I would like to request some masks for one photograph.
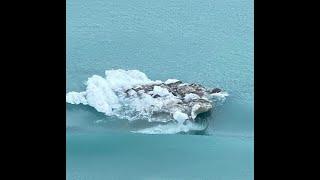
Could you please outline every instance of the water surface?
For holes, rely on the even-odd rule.
[[[202,84],[208,87],[219,87],[225,89],[230,95],[224,105],[216,110],[210,119],[210,125],[205,135],[150,135],[130,133],[130,129],[150,126],[144,122],[130,123],[128,121],[106,116],[97,112],[92,107],[67,105],[67,179],[205,179],[253,179],[253,34],[253,1],[245,0],[206,0],[202,1],[180,0],[76,0],[67,0],[67,91],[83,91],[85,87],[83,84],[87,78],[95,74],[103,76],[105,70],[114,69],[137,69],[147,74],[150,79],[166,80],[170,78],[175,78],[187,82],[194,82]]]

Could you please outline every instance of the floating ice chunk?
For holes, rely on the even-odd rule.
[[[211,98],[212,96],[215,100],[216,98],[216,101],[219,101],[223,103],[226,99],[227,96],[228,98],[229,94],[227,92],[223,91],[220,92],[211,94]]]
[[[82,104],[87,105],[88,103],[85,96],[86,94],[86,92],[69,92],[68,94],[67,92],[66,98],[66,102],[72,104]]]
[[[107,115],[112,115],[112,110],[113,108],[117,108],[119,106],[119,102],[118,98],[115,93],[114,93],[110,87],[108,82],[103,78],[99,76],[95,75],[88,79],[87,83],[86,94],[86,98],[89,105],[94,107],[97,111],[105,113]]]
[[[190,94],[186,94],[184,98],[185,103],[186,102],[190,102],[192,100],[201,98],[196,94],[192,93],[188,93]]]
[[[135,70],[119,70],[114,70],[106,71],[106,78],[96,75],[90,77],[86,83],[86,90],[82,92],[69,92],[66,96],[66,102],[73,104],[82,104],[94,107],[98,112],[102,112],[108,116],[114,115],[121,118],[125,118],[129,120],[146,119],[150,121],[157,121],[166,122],[174,119],[180,123],[185,121],[187,119],[195,119],[198,114],[209,111],[213,106],[210,104],[213,103],[205,98],[215,97],[218,99],[225,98],[227,93],[219,93],[207,94],[206,88],[195,90],[200,92],[195,95],[193,86],[187,87],[187,82],[176,87],[169,84],[180,81],[176,79],[170,79],[165,81],[165,85],[162,81],[152,81],[142,72]],[[190,100],[199,99],[195,101]]]
[[[229,96],[229,94],[227,92],[223,91],[220,92],[211,94],[211,95],[215,97],[219,97],[223,98]]]
[[[170,92],[166,89],[159,86],[154,86],[153,90],[153,94],[157,94],[162,97],[165,96],[169,95],[172,93],[168,93]]]
[[[165,84],[170,84],[178,82],[180,80],[174,79],[169,79],[165,81]]]
[[[182,111],[177,111],[173,114],[173,118],[179,122],[179,123],[183,123],[187,118],[188,120],[188,115],[184,113],[180,112]]]

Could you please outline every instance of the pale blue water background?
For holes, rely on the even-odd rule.
[[[175,78],[183,81],[200,83],[208,87],[221,87],[231,94],[225,103],[212,117],[206,136],[194,135],[146,135],[129,133],[132,126],[128,121],[105,117],[91,108],[83,106],[67,106],[67,179],[199,179],[236,180],[253,179],[253,1],[245,0],[205,0],[199,1],[173,0],[67,0],[67,91],[82,91],[84,87],[83,82],[93,74],[104,75],[104,71],[108,69],[137,69],[147,74],[150,79],[165,80],[169,78]],[[103,120],[102,124],[94,123],[98,120]],[[146,126],[139,124],[134,127]]]

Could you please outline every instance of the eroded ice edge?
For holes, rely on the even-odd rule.
[[[157,125],[153,127],[139,130],[134,132],[138,133],[153,134],[173,134],[181,132],[187,132],[191,130],[200,130],[204,128],[193,121],[184,121],[190,119],[194,119],[198,115],[192,111],[197,107],[202,106],[202,104],[195,104],[193,108],[188,109],[187,106],[181,106],[189,103],[198,100],[200,97],[196,94],[192,93],[185,94],[182,99],[178,94],[173,94],[166,89],[166,86],[172,84],[178,84],[179,87],[184,86],[188,87],[189,83],[182,83],[176,79],[169,79],[163,82],[159,80],[154,81],[149,79],[144,73],[137,70],[125,70],[120,69],[116,70],[109,70],[105,71],[105,77],[94,75],[86,80],[86,91],[78,92],[71,91],[66,94],[66,102],[72,104],[80,104],[92,106],[99,112],[103,113],[107,116],[115,116],[122,119],[126,119],[130,121],[141,119],[147,120],[150,122],[169,122],[164,125]],[[224,101],[228,93],[221,91],[222,92],[210,93],[205,93],[201,98],[202,99],[211,103],[205,106],[214,106],[213,102],[220,103]],[[152,89],[146,90],[141,90],[141,87],[149,87]]]

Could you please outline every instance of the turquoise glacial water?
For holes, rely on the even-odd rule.
[[[210,124],[204,135],[181,134],[171,135],[151,135],[130,133],[130,130],[153,125],[146,122],[130,122],[112,117],[107,117],[90,107],[81,105],[67,105],[67,179],[71,180],[88,179],[179,179],[183,180],[189,179],[240,180],[253,179],[253,123],[253,1],[245,0],[205,0],[201,1],[181,0],[67,0],[67,91],[84,91],[86,79],[95,74],[103,76],[105,70],[116,69],[136,69],[142,71],[152,80],[166,80],[170,78],[175,78],[187,82],[194,82],[202,84],[208,87],[219,87],[225,90],[230,94],[225,103],[214,112],[210,118]]]

